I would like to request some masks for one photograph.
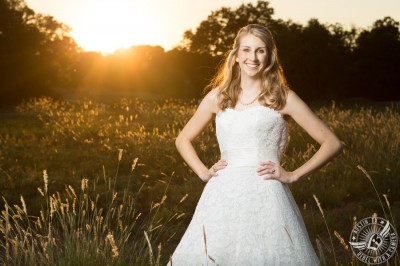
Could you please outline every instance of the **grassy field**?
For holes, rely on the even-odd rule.
[[[10,111],[0,112],[0,192],[3,197],[0,221],[0,264],[11,265],[130,265],[165,264],[185,231],[205,184],[185,165],[175,148],[174,139],[197,108],[197,101],[185,102],[175,99],[160,101],[141,101],[137,99],[125,99],[111,103],[58,101],[50,98],[30,99]],[[369,106],[331,104],[313,108],[315,112],[329,125],[343,142],[345,152],[321,170],[289,186],[301,210],[313,244],[325,264],[361,265],[353,256],[348,244],[349,236],[355,222],[376,213],[380,217],[387,217],[396,228],[400,228],[400,121],[399,106],[384,104]],[[283,159],[284,167],[290,170],[302,165],[319,147],[306,133],[290,120],[290,142]],[[193,143],[200,157],[209,167],[220,158],[213,123]]]

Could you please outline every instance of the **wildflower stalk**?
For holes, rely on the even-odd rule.
[[[113,194],[115,193],[115,189],[118,175],[120,163],[121,159],[122,159],[123,149],[118,149],[119,151],[118,158],[118,162],[115,176],[113,188]]]
[[[335,264],[336,266],[337,262],[335,252],[331,235],[327,222],[325,218],[323,210],[319,201],[316,195],[314,193],[313,196],[319,209],[321,213],[326,227],[328,232],[331,244],[331,246],[334,258]]]
[[[148,236],[145,230],[144,232],[145,238],[147,242],[149,251],[149,261],[150,265],[154,265],[153,254],[153,252],[151,244]]]
[[[377,190],[371,177],[368,173],[361,165],[357,165],[357,167],[360,171],[361,170],[371,183],[375,191],[381,205],[385,218],[388,219],[387,215],[385,211],[385,209],[380,196]]]

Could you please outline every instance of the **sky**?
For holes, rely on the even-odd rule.
[[[168,50],[179,44],[184,32],[189,29],[195,30],[201,21],[205,19],[213,11],[227,6],[235,8],[244,3],[256,3],[256,1],[229,0],[85,0],[25,0],[29,7],[37,12],[53,16],[57,20],[66,24],[72,28],[70,34],[83,49],[89,51],[98,51],[110,53],[119,48],[128,48],[134,45],[146,44],[153,45],[159,45]],[[305,24],[310,18],[316,18],[322,23],[339,23],[348,29],[354,26],[360,28],[368,28],[378,19],[390,16],[400,22],[400,0],[270,0],[270,6],[274,8],[274,19],[280,18],[286,20],[290,19],[294,22]]]

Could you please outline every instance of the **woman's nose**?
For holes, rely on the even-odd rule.
[[[251,53],[250,54],[250,58],[252,61],[256,61],[257,60],[257,56],[255,52]]]

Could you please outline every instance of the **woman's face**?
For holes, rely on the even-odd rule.
[[[240,43],[237,55],[236,62],[238,62],[241,72],[242,78],[244,74],[245,75],[251,77],[256,77],[262,73],[266,66],[267,62],[267,51],[266,44],[259,38],[251,34],[246,34],[240,38]]]

